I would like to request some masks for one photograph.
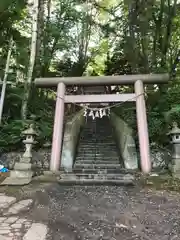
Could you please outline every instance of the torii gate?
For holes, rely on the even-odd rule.
[[[140,148],[141,168],[144,173],[149,173],[151,170],[151,164],[149,144],[148,127],[147,123],[146,108],[144,94],[144,88],[143,84],[163,84],[168,82],[169,78],[169,74],[145,74],[141,75],[127,75],[105,76],[98,76],[70,77],[40,78],[35,79],[35,85],[39,87],[48,88],[57,86],[57,94],[53,133],[52,146],[51,158],[50,165],[50,170],[54,172],[58,171],[60,166],[61,156],[61,151],[63,136],[64,105],[66,103],[98,103],[102,102],[104,103],[115,102],[136,101],[136,111],[138,131],[139,142]],[[134,93],[128,94],[112,94],[90,95],[65,95],[65,88],[70,85],[88,86],[113,85],[134,85]]]

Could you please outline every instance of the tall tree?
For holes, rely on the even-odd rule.
[[[38,0],[34,0],[33,2],[32,11],[32,32],[31,43],[30,54],[28,70],[27,75],[26,81],[24,83],[24,96],[22,104],[22,119],[25,120],[26,120],[28,112],[28,102],[32,85],[33,78],[32,80],[33,74],[34,66],[36,58],[36,54],[37,36],[38,22],[39,6],[39,2]]]
[[[3,109],[4,105],[5,93],[6,92],[7,80],[9,72],[10,63],[12,51],[13,45],[13,38],[11,37],[10,39],[8,52],[7,56],[6,65],[5,69],[4,74],[2,85],[1,93],[0,102],[0,123],[1,125],[2,117]]]

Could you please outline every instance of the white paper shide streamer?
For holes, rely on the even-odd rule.
[[[84,115],[82,116],[88,117],[92,117],[93,121],[95,118],[101,118],[105,116],[110,116],[110,108],[106,108],[106,109],[101,108],[97,109],[98,108],[94,109],[90,109],[86,108],[84,110]]]

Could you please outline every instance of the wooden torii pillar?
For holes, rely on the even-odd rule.
[[[151,164],[149,144],[148,127],[147,123],[146,108],[144,94],[144,88],[143,84],[160,84],[167,83],[169,79],[169,74],[146,74],[144,75],[133,75],[109,76],[85,77],[49,78],[39,78],[35,80],[35,85],[39,87],[52,87],[57,86],[57,96],[55,114],[53,135],[50,168],[51,171],[58,171],[60,166],[61,151],[63,136],[64,105],[66,103],[98,103],[115,102],[136,101],[136,109],[138,132],[139,142],[141,162],[141,168],[143,172],[147,174],[151,171]],[[65,95],[65,85],[84,85],[88,86],[111,85],[134,85],[135,93],[129,94],[114,94],[92,95]]]

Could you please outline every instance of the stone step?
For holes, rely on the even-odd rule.
[[[81,132],[81,136],[94,136],[92,137],[96,138],[100,136],[101,137],[105,137],[105,136],[109,138],[112,138],[113,134],[114,133],[110,130],[108,130],[107,126],[100,131],[94,130],[96,129],[90,130],[85,130]]]
[[[106,126],[101,125],[103,126],[98,125],[100,126],[89,126],[83,129],[82,128],[82,132],[88,133],[91,132],[100,133],[101,132],[105,134],[110,133],[114,132],[113,131],[112,127],[111,129],[109,125],[109,124],[104,125]],[[107,127],[108,125],[108,129]],[[107,131],[104,131],[105,130]]]
[[[106,159],[111,158],[109,159],[117,158],[119,159],[120,158],[116,152],[109,152],[111,151],[103,153],[102,151],[102,153],[98,153],[94,151],[90,152],[81,151],[77,153],[76,158],[78,157],[81,158],[88,158],[86,159],[91,158],[91,159],[104,158],[108,158]]]
[[[93,139],[98,139],[98,137],[102,138],[103,140],[103,137],[107,137],[108,139],[112,139],[113,135],[112,131],[107,132],[107,131],[104,127],[103,131],[99,132],[95,131],[87,131],[81,132],[80,138],[81,137],[85,137],[83,136],[88,137],[93,137]]]
[[[90,159],[94,160],[99,159],[111,160],[112,159],[120,159],[120,158],[116,153],[112,153],[111,156],[108,152],[108,154],[99,154],[99,155],[93,152],[91,154],[80,152],[81,153],[77,153],[76,159],[78,158],[83,160],[85,159],[89,160]]]
[[[112,141],[108,142],[108,143],[103,141],[99,142],[101,141],[97,142],[99,141],[96,142],[86,141],[80,141],[79,144],[79,146],[83,145],[82,146],[84,145],[87,146],[85,145],[90,146],[88,145],[95,146],[99,146],[97,147],[105,146],[109,146],[114,147],[117,145]]]
[[[88,143],[86,144],[82,143],[84,144],[79,144],[79,149],[85,150],[84,149],[88,150],[89,149],[96,149],[100,151],[101,150],[110,150],[114,151],[115,149],[117,152],[117,149],[115,145],[111,145],[107,144],[109,145],[103,144],[105,145],[101,144],[92,144]]]
[[[87,145],[90,146],[88,145],[95,146],[100,146],[98,147],[105,146],[114,146],[115,148],[116,145],[113,141],[109,142],[103,142],[105,141],[99,142],[101,141],[97,142],[99,141],[94,142],[88,141],[80,141],[79,144],[79,146],[83,145]]]
[[[109,138],[106,136],[104,136],[100,135],[95,137],[93,133],[92,135],[88,136],[84,136],[84,135],[78,140],[82,141],[86,141],[97,142],[107,142],[108,143],[113,141],[114,143],[114,138],[113,137]]]
[[[94,169],[88,168],[90,169],[84,169],[74,168],[73,171],[73,173],[77,174],[79,173],[94,174],[98,174],[102,173],[109,174],[119,174],[117,173],[122,174],[128,173],[132,172],[126,169],[120,168],[113,169],[115,168],[111,169],[110,168],[108,169],[101,168],[99,169]]]
[[[105,127],[101,128],[103,129],[98,129],[93,127],[89,129],[83,129],[81,132],[81,134],[86,135],[93,134],[100,135],[102,134],[104,136],[110,136],[108,137],[112,136],[113,130],[108,128],[107,126]]]
[[[133,175],[128,173],[126,174],[119,174],[121,173],[115,174],[102,174],[104,173],[99,174],[95,174],[79,173],[75,173],[77,174],[71,173],[63,173],[59,176],[64,179],[65,178],[73,178],[78,179],[76,178],[91,179],[113,179],[111,180],[120,179],[134,179],[134,176]]]
[[[110,161],[96,160],[98,161],[94,160],[96,161],[88,160],[79,160],[75,162],[75,166],[78,164],[88,164],[99,165],[104,165],[109,164],[107,165],[113,164],[111,165],[119,164],[119,161]],[[100,167],[102,166],[98,166]]]
[[[86,129],[81,132],[81,134],[85,135],[89,135],[92,134],[96,136],[96,135],[107,136],[109,137],[112,136],[113,131],[108,129],[107,126],[101,129],[98,129],[98,130],[94,128],[92,129]]]
[[[81,133],[80,138],[81,139],[85,139],[85,138],[87,139],[98,140],[99,138],[103,140],[104,139],[109,140],[113,139],[113,137],[112,133],[110,134],[111,133],[106,134],[100,133],[96,134],[98,133],[88,132],[90,133]]]
[[[99,165],[93,164],[80,163],[79,165],[79,163],[75,163],[74,168],[78,169],[76,168],[86,169],[90,168],[91,169],[95,169],[104,168],[104,169],[108,168],[113,169],[119,168],[122,166],[119,164],[103,164]]]
[[[89,140],[85,139],[87,140],[80,139],[79,143],[86,143],[91,144],[89,143],[94,144],[107,144],[105,145],[110,144],[110,145],[114,144],[115,145],[113,138],[112,140],[109,140],[105,139],[107,140],[103,139],[91,140]]]
[[[79,140],[83,140],[98,141],[107,141],[105,142],[113,141],[114,143],[114,139],[113,136],[104,135],[100,134],[98,135],[94,133],[87,135],[84,134],[80,136]]]
[[[93,156],[91,155],[96,156],[98,156],[96,157],[101,156],[114,157],[118,157],[118,156],[117,152],[113,151],[106,150],[100,151],[97,149],[91,150],[93,149],[87,150],[82,149],[84,150],[79,150],[77,154],[79,154],[77,155],[82,154],[88,156]]]
[[[78,152],[83,151],[91,153],[93,152],[102,153],[117,152],[118,150],[115,146],[113,147],[109,147],[107,146],[103,147],[99,147],[99,148],[95,145],[93,146],[87,146],[86,148],[83,146],[84,147],[80,146],[79,145]]]
[[[95,132],[103,131],[105,129],[110,132],[111,129],[112,131],[112,125],[110,125],[109,121],[106,122],[102,121],[98,123],[93,123],[93,124],[89,122],[87,122],[87,123],[82,130],[85,131],[97,131]],[[108,125],[108,129],[107,127]]]
[[[76,158],[76,162],[78,160],[102,160],[109,161],[118,160],[118,162],[120,158],[116,155],[114,156],[101,155],[91,154],[81,154],[83,155],[78,154]]]
[[[91,129],[93,126],[94,128],[98,127],[98,129],[102,129],[103,127],[107,127],[107,123],[109,125],[109,129],[113,127],[110,125],[109,119],[108,121],[103,121],[99,122],[99,125],[97,121],[96,123],[94,122],[95,123],[87,122],[87,123],[84,127],[83,129]]]
[[[118,157],[111,158],[95,157],[88,157],[78,156],[75,161],[75,163],[80,162],[85,162],[83,161],[87,162],[91,162],[94,163],[103,162],[107,164],[108,162],[112,163],[113,162],[120,162],[120,158]]]
[[[86,139],[84,138],[89,139],[90,139],[94,140],[99,139],[99,138],[103,140],[104,139],[109,140],[113,139],[114,135],[112,132],[107,133],[105,132],[106,130],[104,129],[104,132],[98,132],[100,133],[94,132],[86,132],[88,133],[81,132],[80,137],[80,139]]]
[[[87,131],[81,132],[81,134],[80,138],[87,137],[92,137],[93,135],[93,139],[98,139],[98,137],[102,138],[102,140],[104,136],[105,137],[108,139],[112,139],[113,137],[111,130],[110,132],[105,132],[105,129],[101,132],[88,131],[86,132]]]
[[[134,185],[135,183],[135,179],[127,176],[121,179],[115,179],[105,178],[103,179],[99,177],[91,179],[82,178],[74,177],[66,176],[68,177],[62,178],[58,181],[60,185],[61,184],[66,185],[70,184],[85,185]]]
[[[113,136],[113,131],[108,118],[104,118],[104,119],[91,122],[92,120],[87,122],[85,127],[81,133],[76,159],[73,170],[75,174],[71,174],[63,175],[63,181],[66,180],[65,183],[77,183],[81,184],[82,183],[91,184],[100,183],[102,184],[110,182],[114,184],[118,182],[123,183],[125,182],[124,175],[125,177],[125,172],[122,173],[122,165],[120,162],[121,160],[119,156],[115,142]]]
[[[118,150],[115,148],[110,148],[106,147],[103,149],[104,148],[99,148],[99,149],[95,147],[83,148],[80,147],[77,151],[79,151],[76,153],[80,154],[78,153],[85,153],[93,155],[96,154],[110,155],[113,154],[111,155],[115,154],[119,156],[118,154]]]
[[[77,157],[75,161],[75,163],[79,161],[85,161],[97,163],[98,162],[102,162],[106,163],[111,162],[109,163],[114,162],[119,162],[120,160],[120,158],[118,157],[111,158],[107,157],[108,158],[104,157],[105,158],[101,157],[85,157],[87,158],[83,157]]]
[[[113,131],[109,130],[108,130],[107,126],[100,131],[94,130],[96,129],[90,130],[85,130],[81,132],[81,137],[82,135],[86,136],[93,135],[95,139],[97,135],[98,136],[102,136],[101,137],[105,136],[111,138],[112,138]]]
[[[78,152],[83,152],[92,153],[90,154],[95,153],[93,154],[98,153],[105,154],[112,153],[116,153],[119,151],[114,147],[115,148],[109,147],[104,147],[98,148],[95,146],[88,146],[86,147],[79,147]]]

